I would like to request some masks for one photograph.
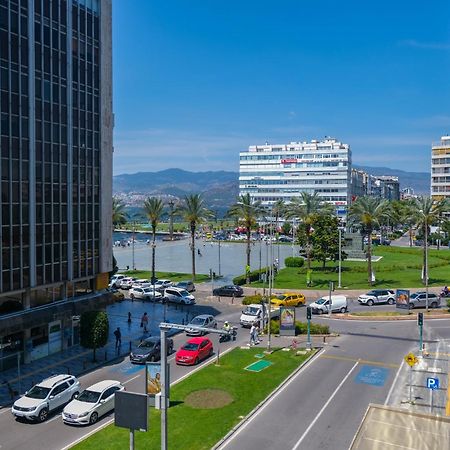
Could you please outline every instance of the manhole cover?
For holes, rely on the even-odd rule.
[[[192,392],[185,399],[185,404],[193,408],[200,409],[214,409],[221,408],[233,402],[233,398],[227,391],[216,389],[205,389]]]
[[[272,363],[272,362],[265,360],[261,360],[259,361],[258,361],[249,365],[250,366],[245,367],[245,370],[256,372],[262,371],[263,370],[273,364]]]

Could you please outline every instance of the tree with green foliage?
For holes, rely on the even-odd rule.
[[[281,228],[281,233],[287,236],[291,234],[293,229],[291,223],[289,222],[284,222]]]
[[[247,193],[239,197],[237,202],[231,206],[227,213],[227,216],[236,218],[239,222],[246,230],[246,236],[247,250],[246,248],[247,262],[246,267],[250,268],[251,242],[251,232],[254,227],[256,227],[258,218],[263,214],[264,210],[260,201],[252,201],[250,194]],[[251,282],[248,275],[248,270],[246,270],[247,276],[247,283]]]
[[[315,215],[312,221],[312,226],[314,230],[311,236],[312,248],[312,253],[311,255],[314,260],[322,262],[322,267],[325,268],[327,259],[336,262],[339,258],[339,232],[338,228],[339,224],[339,220],[336,216],[326,215]],[[345,260],[347,255],[341,249],[341,260]]]
[[[103,347],[107,344],[109,329],[109,321],[106,312],[102,311],[87,311],[82,314],[80,320],[80,341],[82,346],[86,348],[93,349],[93,361],[96,362],[96,349]]]
[[[211,217],[211,213],[204,205],[204,200],[200,194],[192,194],[184,197],[184,201],[178,208],[177,213],[183,217],[189,224],[191,236],[191,241],[190,245],[191,249],[192,265],[192,281],[195,281],[196,272],[195,259],[196,256],[195,251],[195,235],[197,226],[206,220]]]
[[[127,222],[127,215],[125,211],[124,212],[125,205],[121,200],[116,197],[113,197],[112,202],[112,222],[114,226],[115,227],[126,224]]]
[[[374,197],[364,196],[366,197],[359,197],[350,207],[348,217],[349,221],[359,226],[363,235],[367,237],[367,261],[368,281],[369,285],[372,285],[372,232],[379,227],[382,220],[389,216],[390,211],[388,202],[389,201]]]
[[[151,283],[154,284],[156,280],[155,271],[155,263],[156,241],[156,230],[157,226],[160,222],[164,211],[164,205],[161,199],[154,197],[150,197],[152,198],[147,198],[144,202],[143,208],[146,216],[150,223],[152,231],[152,270]]]
[[[413,245],[413,239],[414,227],[417,221],[416,212],[413,205],[411,200],[405,200],[403,201],[392,201],[389,203],[390,211],[390,217],[392,221],[393,225],[398,225],[404,227],[406,226],[408,230],[409,242],[409,246],[412,247]]]
[[[426,233],[429,237],[430,226],[436,223],[439,219],[443,212],[448,211],[449,206],[446,199],[441,199],[437,200],[426,196],[422,196],[412,200],[412,209],[414,213],[414,217],[416,218],[416,225],[421,231],[425,237]],[[426,263],[428,242],[424,237],[423,244],[423,273],[422,280],[424,285],[428,276],[426,272],[427,263]]]
[[[326,216],[334,214],[335,210],[333,205],[323,202],[316,192],[313,194],[302,192],[300,197],[293,198],[290,204],[286,215],[290,218],[298,218],[300,221],[300,225],[298,228],[298,236],[299,244],[305,246],[307,266],[307,271],[310,271],[311,267],[311,262],[312,244],[311,240],[312,230],[312,223],[316,215]]]

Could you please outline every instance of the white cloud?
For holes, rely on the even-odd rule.
[[[399,41],[398,45],[405,46],[415,48],[423,49],[440,50],[450,50],[450,43],[446,42],[423,42],[411,39],[407,40],[405,40]]]

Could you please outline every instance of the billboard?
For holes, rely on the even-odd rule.
[[[280,307],[280,335],[295,336],[295,307]]]
[[[396,308],[404,310],[405,312],[409,312],[410,306],[409,308],[410,292],[409,290],[396,289]]]
[[[146,362],[146,394],[153,396],[161,392],[161,363],[152,363]]]

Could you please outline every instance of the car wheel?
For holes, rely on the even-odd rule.
[[[167,355],[169,355],[173,353],[173,347],[169,346],[171,347],[168,348]]]
[[[71,398],[71,401],[75,399],[76,399],[76,398],[79,394],[79,392],[77,392],[73,394]]]
[[[387,303],[390,305],[393,305],[394,304],[394,300],[395,299],[389,298]]]
[[[318,312],[319,315],[322,315],[323,314],[323,310],[321,309],[319,309]]]
[[[96,423],[98,419],[98,414],[97,412],[93,412],[90,417],[89,421],[90,425],[92,425]]]
[[[187,305],[186,301],[182,300],[181,303],[183,305]]]
[[[368,306],[373,306],[374,303],[373,300],[368,300],[367,303]]]
[[[435,302],[434,301],[431,305],[431,308],[437,308],[438,306],[439,305]]]
[[[213,348],[211,348],[209,352],[209,355],[207,356],[211,357],[213,354]]]
[[[410,303],[409,305],[409,309],[413,309],[414,307],[413,303]]]
[[[152,355],[150,358],[150,362],[155,362],[156,358],[155,359],[155,355]]]
[[[39,413],[38,418],[39,422],[44,422],[48,417],[48,408],[44,407]]]
[[[197,357],[194,362],[194,365],[197,365],[199,362],[199,358]]]
[[[341,313],[345,313],[346,312],[346,308],[344,307],[343,306],[340,310]]]

